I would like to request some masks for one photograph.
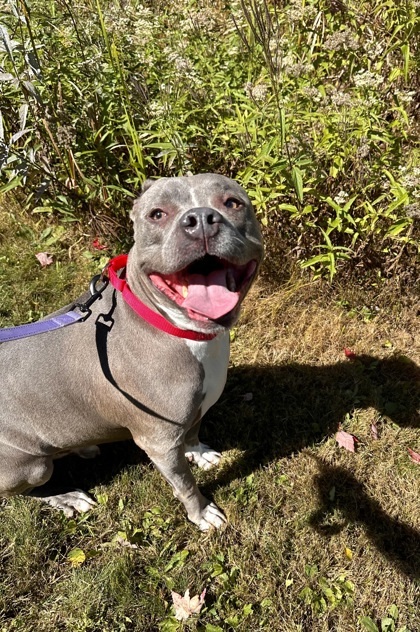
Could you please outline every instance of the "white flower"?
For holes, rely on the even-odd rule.
[[[334,201],[338,204],[345,204],[347,201],[349,197],[349,194],[343,190],[342,190],[334,197]]]
[[[364,71],[360,71],[354,75],[354,82],[357,87],[366,88],[370,88],[377,87],[383,83],[384,79],[381,75],[373,73],[370,71],[366,70]]]

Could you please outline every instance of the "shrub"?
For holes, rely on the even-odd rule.
[[[372,266],[390,272],[418,250],[420,171],[418,159],[416,105],[420,48],[415,36],[420,21],[415,0],[340,1],[336,0],[232,1],[227,9],[223,3],[169,2],[110,2],[90,0],[76,9],[66,1],[10,0],[2,16],[0,62],[2,66],[1,137],[2,191],[21,189],[31,210],[58,213],[61,219],[94,221],[104,230],[124,221],[128,198],[134,195],[146,176],[184,174],[189,171],[218,171],[237,178],[248,190],[272,243],[280,238],[287,249],[318,276],[333,278],[337,270],[353,265]]]

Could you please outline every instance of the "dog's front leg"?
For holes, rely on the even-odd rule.
[[[182,445],[163,452],[146,449],[148,456],[172,487],[175,495],[185,506],[189,520],[194,523],[203,531],[207,530],[212,526],[219,529],[226,521],[226,518],[223,513],[217,506],[202,495],[197,486],[186,459],[185,454],[185,447]]]
[[[189,462],[195,464],[202,469],[208,470],[219,463],[221,459],[221,454],[199,440],[199,431],[201,423],[201,419],[186,433],[185,440],[185,456]]]

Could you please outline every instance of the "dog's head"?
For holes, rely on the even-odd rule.
[[[237,320],[241,304],[256,274],[263,255],[262,236],[250,201],[244,190],[234,181],[224,176],[213,174],[204,174],[188,177],[164,178],[154,181],[146,181],[141,194],[134,204],[131,216],[134,223],[135,244],[129,256],[128,278],[134,292],[137,282],[156,307],[178,326],[204,332],[218,331],[231,326]]]

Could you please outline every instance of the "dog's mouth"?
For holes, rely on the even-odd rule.
[[[167,275],[152,272],[149,277],[154,286],[179,306],[187,310],[189,317],[195,320],[210,320],[217,321],[233,311],[245,294],[255,274],[257,267],[257,263],[254,259],[244,265],[236,265],[212,255],[206,255],[202,258],[195,261],[185,268],[175,273]]]

